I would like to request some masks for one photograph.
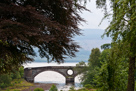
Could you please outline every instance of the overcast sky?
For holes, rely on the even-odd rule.
[[[82,12],[81,16],[88,22],[86,23],[82,23],[83,25],[84,26],[80,25],[79,27],[82,29],[106,29],[106,27],[107,27],[109,23],[108,20],[104,20],[100,26],[98,26],[102,19],[104,15],[103,16],[104,11],[103,13],[101,9],[97,9],[96,6],[96,0],[91,0],[91,2],[87,2],[87,7],[86,5],[87,9],[88,9],[92,12],[88,12],[86,11]]]

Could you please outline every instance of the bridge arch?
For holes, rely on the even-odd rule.
[[[43,82],[46,83],[58,83],[65,84],[66,78],[61,74],[55,71],[44,71],[40,73],[34,77],[34,82],[36,82],[40,83],[38,82],[43,83]]]
[[[24,69],[24,77],[26,81],[30,82],[34,82],[34,77],[40,73],[46,71],[54,71],[59,73],[63,75],[66,79],[66,84],[70,83],[74,84],[74,78],[79,74],[78,71],[74,70],[75,67],[73,66],[48,66],[44,67],[41,67],[27,68]],[[71,74],[68,74],[68,70],[72,70],[73,72],[73,74],[69,75]],[[81,66],[80,68],[82,68]]]
[[[55,70],[50,69],[48,70],[43,70],[39,71],[32,76],[33,78],[37,76],[39,74],[43,72],[50,71],[56,72],[62,75],[66,78],[66,75],[62,72]]]

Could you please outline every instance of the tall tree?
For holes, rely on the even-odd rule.
[[[32,61],[34,56],[36,56],[36,54],[34,50],[35,46],[38,50],[40,57],[46,57],[49,61],[49,59],[54,60],[58,62],[63,62],[65,57],[63,56],[68,56],[73,57],[75,56],[75,52],[77,52],[79,47],[72,39],[74,35],[80,35],[80,30],[78,27],[81,21],[84,21],[77,12],[84,10],[88,10],[86,8],[77,2],[77,0],[0,0],[0,70],[1,68],[0,73],[2,73],[15,68],[17,68],[13,66],[17,66],[25,62]]]
[[[110,0],[110,6],[112,11],[113,12],[109,14],[112,15],[112,19],[110,24],[108,28],[105,30],[108,30],[104,33],[111,36],[112,36],[112,37],[115,42],[119,39],[123,39],[123,41],[128,43],[128,45],[130,45],[129,49],[128,53],[129,51],[129,65],[128,80],[127,91],[134,91],[134,83],[135,85],[134,78],[135,67],[136,51],[136,40],[135,42],[136,38],[136,21],[135,23],[136,19],[136,1],[134,0]],[[99,8],[104,8],[106,11],[106,0],[96,0],[98,7]],[[105,17],[107,16],[109,15],[105,15]],[[104,14],[107,14],[107,10],[106,13]]]
[[[128,56],[127,51],[129,50],[125,50],[128,48],[128,45],[124,45],[124,43],[119,42],[117,43],[112,43],[112,47],[110,49],[106,49],[102,51],[100,59],[101,60],[101,64],[102,64],[100,68],[98,70],[96,75],[95,73],[94,81],[95,81],[97,85],[98,91],[126,91],[127,82],[128,74],[127,76],[128,72],[127,74],[128,68]],[[123,49],[120,49],[121,48]]]
[[[100,66],[100,62],[99,58],[101,53],[99,49],[100,48],[94,48],[91,50],[91,54],[90,54],[88,62],[91,67],[94,68],[96,66]]]
[[[91,51],[91,53],[89,57],[87,68],[83,71],[82,70],[83,74],[83,77],[81,78],[83,86],[87,85],[88,84],[89,84],[94,87],[96,86],[96,82],[95,84],[94,79],[95,74],[97,74],[97,69],[101,66],[100,59],[101,53],[99,49],[100,48],[93,48]]]

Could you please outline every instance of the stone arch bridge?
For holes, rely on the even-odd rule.
[[[37,67],[25,68],[24,71],[24,79],[29,82],[34,82],[34,77],[40,73],[46,71],[54,71],[59,73],[63,75],[66,79],[66,84],[70,84],[68,83],[73,84],[74,84],[74,80],[75,78],[79,73],[76,69],[75,71],[75,66],[46,66],[44,67]],[[69,69],[72,73],[73,74],[68,74]],[[83,67],[78,67],[78,69],[82,68]]]

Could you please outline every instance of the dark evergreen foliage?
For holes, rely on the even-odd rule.
[[[80,35],[80,30],[78,27],[78,23],[79,25],[81,21],[85,21],[79,16],[78,12],[82,11],[83,10],[88,10],[80,4],[75,0],[0,0],[0,55],[0,73],[6,72],[13,69],[13,67],[15,67],[25,62],[32,61],[34,56],[36,56],[36,54],[34,50],[35,46],[38,50],[40,57],[45,57],[49,60],[54,60],[58,62],[63,62],[65,57],[63,56],[68,56],[73,57],[75,56],[75,52],[77,52],[79,47],[72,39],[74,35]]]

